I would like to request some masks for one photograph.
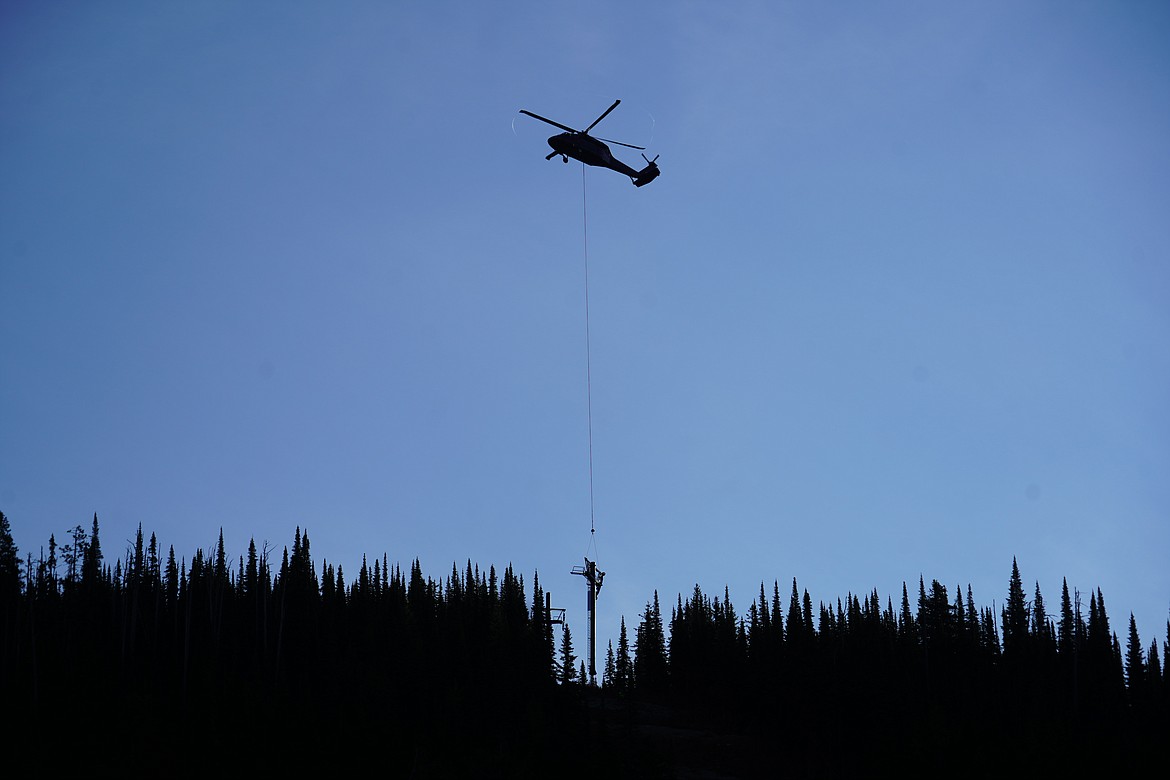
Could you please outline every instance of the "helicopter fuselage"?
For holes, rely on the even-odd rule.
[[[555,153],[572,158],[590,166],[604,167],[635,178],[639,175],[638,171],[614,158],[608,146],[603,142],[584,133],[572,133],[567,132],[548,137],[548,143]]]
[[[642,187],[655,179],[661,174],[656,162],[657,156],[652,160],[643,156],[647,164],[640,172],[616,159],[604,141],[589,135],[589,131],[600,122],[621,103],[620,99],[616,101],[591,124],[583,130],[578,130],[524,109],[519,112],[566,131],[548,138],[548,143],[553,150],[545,159],[550,160],[559,154],[566,164],[570,157],[590,166],[607,168],[630,177],[633,184],[637,187]],[[643,147],[616,141],[609,142],[642,151]]]

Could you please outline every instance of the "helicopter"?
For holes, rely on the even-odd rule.
[[[617,100],[591,124],[583,130],[577,130],[521,108],[519,112],[566,131],[548,138],[548,143],[554,151],[544,158],[550,160],[559,155],[566,164],[570,157],[590,166],[604,167],[629,176],[635,186],[641,187],[652,181],[661,174],[656,162],[658,156],[651,160],[642,155],[647,164],[640,172],[616,159],[606,144],[610,143],[638,150],[646,148],[588,135],[590,131],[621,103]]]

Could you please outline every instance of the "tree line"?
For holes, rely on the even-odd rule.
[[[1131,614],[1124,647],[1110,625],[1102,592],[1062,588],[1058,606],[1050,612],[1037,585],[1029,594],[1014,560],[1002,610],[976,606],[973,592],[918,579],[916,599],[904,584],[898,605],[874,591],[817,604],[794,580],[785,600],[777,580],[740,614],[726,590],[713,598],[697,587],[664,615],[655,591],[629,636],[623,616],[617,646],[607,646],[601,688],[589,687],[567,623],[555,630],[536,571],[531,578],[467,562],[439,579],[424,575],[417,559],[405,570],[385,556],[363,563],[351,579],[336,565],[313,561],[308,531],[296,528],[290,549],[249,543],[246,554],[230,560],[222,542],[183,558],[139,529],[134,542],[112,564],[103,553],[98,518],[21,560],[6,517],[0,512],[0,683],[30,761],[63,739],[81,756],[108,749],[124,734],[136,739],[136,754],[162,758],[206,748],[239,755],[240,766],[269,767],[281,755],[293,766],[336,766],[359,754],[386,756],[390,776],[441,776],[472,771],[482,776],[545,776],[575,744],[571,776],[621,769],[643,776],[671,776],[669,757],[679,740],[654,741],[646,712],[668,712],[673,726],[740,736],[751,746],[709,760],[738,767],[744,776],[842,777],[878,765],[981,777],[1007,755],[1035,772],[1165,756],[1170,690],[1157,640],[1144,647]]]
[[[530,585],[509,566],[484,570],[469,562],[441,579],[425,576],[417,559],[406,570],[386,559],[365,560],[352,578],[331,563],[314,564],[309,533],[297,527],[291,546],[277,550],[250,540],[246,554],[229,560],[221,535],[211,550],[196,550],[188,560],[139,529],[133,545],[111,564],[103,554],[99,522],[73,528],[61,545],[53,535],[37,556],[18,557],[7,518],[0,514],[0,675],[8,711],[18,711],[30,745],[56,742],[63,724],[76,727],[71,739],[89,750],[103,750],[112,732],[150,735],[141,748],[162,756],[201,744],[226,745],[268,768],[274,758],[266,743],[297,747],[297,767],[314,755],[324,764],[345,760],[347,751],[332,752],[334,745],[365,746],[396,757],[398,773],[437,777],[470,768],[473,756],[558,730],[552,624],[545,619],[543,591],[534,572]],[[160,728],[160,722],[182,724],[182,729]]]
[[[619,659],[626,639],[624,623],[617,653],[607,653],[606,684],[659,700],[680,702],[713,715],[733,731],[785,737],[794,774],[851,776],[875,764],[901,768],[911,773],[944,770],[955,776],[991,776],[995,757],[1012,756],[1015,770],[1047,777],[1059,770],[1078,773],[1093,764],[1112,771],[1128,762],[1136,768],[1167,759],[1170,731],[1170,682],[1162,665],[1170,640],[1170,621],[1160,650],[1157,640],[1144,647],[1131,612],[1124,646],[1112,629],[1100,588],[1084,596],[1064,580],[1057,609],[1049,611],[1038,584],[1028,592],[1013,558],[1005,603],[997,616],[990,607],[977,607],[971,587],[955,588],[953,599],[940,581],[919,579],[916,599],[904,583],[899,603],[873,592],[816,604],[794,579],[786,599],[777,580],[739,614],[726,591],[713,598],[698,588],[671,607],[667,634],[657,592],[646,605],[635,632],[633,663],[624,669]]]

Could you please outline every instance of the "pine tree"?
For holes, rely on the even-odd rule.
[[[1035,587],[1031,618],[1032,624],[1032,633],[1041,643],[1046,645],[1052,638],[1050,629],[1049,618],[1045,608],[1043,599],[1038,581],[1036,581]]]
[[[611,640],[608,644],[603,673],[602,683],[604,688],[612,688],[615,684],[615,675],[616,671],[614,650]]]
[[[1155,639],[1151,644],[1148,654],[1147,673],[1147,687],[1151,697],[1156,703],[1159,699],[1164,683],[1162,675],[1162,667],[1158,650],[1158,643]]]
[[[805,589],[803,592],[802,604],[803,628],[804,638],[810,647],[816,636],[816,631],[814,625],[812,614],[812,604],[809,592]]]
[[[1166,639],[1162,644],[1161,659],[1161,675],[1160,684],[1154,688],[1158,696],[1158,704],[1162,709],[1163,716],[1170,717],[1170,619],[1166,624]],[[1157,639],[1152,643],[1157,647]]]
[[[653,602],[647,604],[636,632],[634,675],[639,690],[658,692],[665,689],[667,682],[667,666],[668,662],[664,629],[661,615],[657,590],[655,590]]]
[[[531,626],[536,636],[536,645],[541,658],[540,663],[550,670],[551,675],[556,678],[556,664],[554,656],[554,642],[551,618],[546,612],[545,595],[539,581],[538,573],[534,571],[533,584],[533,601]],[[468,568],[470,574],[470,560]]]
[[[127,566],[127,585],[136,591],[144,579],[145,559],[145,551],[143,531],[140,522],[137,529],[135,544],[132,555]]]
[[[88,536],[85,530],[80,524],[70,530],[70,536],[71,542],[62,548],[62,555],[66,567],[64,584],[67,589],[75,587],[80,583],[80,575],[82,563],[87,553],[88,543]]]
[[[1058,626],[1058,652],[1063,655],[1068,655],[1075,651],[1076,621],[1073,612],[1073,608],[1066,579],[1062,579],[1062,586],[1060,620]]]
[[[172,544],[169,548],[169,552],[164,574],[164,589],[167,606],[174,611],[177,605],[180,584],[178,566],[176,561],[174,548]]]
[[[255,597],[257,593],[259,584],[258,581],[259,576],[258,571],[258,556],[255,544],[254,539],[250,539],[247,554],[247,562],[243,582],[243,590],[244,594]]]
[[[1005,658],[1013,654],[1021,654],[1026,646],[1029,638],[1029,612],[1016,559],[1013,557],[1012,573],[1009,582],[1009,595],[1002,616],[1002,639]]]
[[[6,612],[10,605],[14,605],[19,597],[21,586],[21,565],[18,549],[14,542],[8,518],[0,511],[0,605],[4,605]]]
[[[577,656],[574,654],[570,626],[566,619],[563,625],[560,653],[561,660],[557,680],[563,684],[572,684],[578,680],[576,664]]]
[[[227,580],[227,576],[226,553],[224,545],[223,530],[221,526],[219,533],[216,549],[216,558],[214,570],[214,576],[217,584],[226,584]]]
[[[966,625],[966,635],[965,640],[970,648],[978,647],[980,635],[980,625],[978,611],[975,604],[972,588],[969,583],[967,587],[966,604],[967,620]]]
[[[55,535],[51,534],[49,540],[49,550],[48,557],[45,563],[45,572],[44,585],[39,594],[54,599],[59,595],[58,567],[57,544],[55,539]]]
[[[629,642],[624,617],[622,616],[620,624],[618,652],[615,663],[615,688],[620,692],[624,693],[632,689],[634,681]]]
[[[898,622],[898,628],[899,638],[906,643],[913,644],[917,643],[917,626],[910,608],[907,585],[904,580],[902,591],[902,599]]]
[[[84,586],[91,589],[98,585],[101,575],[101,566],[103,559],[99,537],[99,528],[98,517],[95,512],[92,523],[92,527],[81,565],[81,581]]]
[[[921,631],[923,644],[941,647],[950,645],[954,637],[954,627],[951,609],[946,588],[937,580],[933,580],[930,592],[926,592],[921,579],[920,581],[919,614],[918,621]]]
[[[1132,704],[1141,704],[1144,697],[1147,670],[1143,656],[1143,649],[1133,613],[1131,611],[1129,622],[1129,631],[1125,661],[1125,670]]]
[[[772,606],[771,610],[773,631],[773,641],[776,648],[780,647],[784,640],[783,616],[781,598],[778,584],[778,580],[774,580],[774,585],[772,599]]]

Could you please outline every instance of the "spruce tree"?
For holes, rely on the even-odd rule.
[[[247,554],[247,562],[243,582],[243,590],[244,594],[255,598],[258,591],[258,556],[255,544],[254,539],[250,539]]]
[[[80,575],[82,563],[85,557],[88,546],[88,536],[84,528],[79,524],[70,530],[70,543],[65,545],[62,549],[62,554],[65,564],[65,589],[76,587],[80,582]]]
[[[967,618],[966,629],[967,633],[966,640],[970,648],[977,647],[979,643],[979,617],[973,595],[972,587],[969,583],[967,587],[966,606]]]
[[[99,528],[98,517],[96,512],[93,517],[92,526],[81,562],[81,581],[83,586],[91,590],[98,585],[101,575],[101,566],[103,559],[99,537]]]
[[[1162,668],[1158,650],[1158,643],[1155,639],[1151,644],[1148,653],[1148,660],[1146,668],[1147,674],[1147,686],[1152,699],[1156,702],[1159,700],[1163,684]]]
[[[615,688],[620,692],[624,693],[631,690],[634,681],[633,674],[633,667],[630,655],[630,647],[624,617],[623,615],[620,623],[619,642],[615,666]]]
[[[805,642],[810,646],[816,637],[816,631],[812,615],[812,604],[809,592],[805,589],[803,592],[802,604],[803,626],[803,630]]]
[[[559,682],[563,684],[571,684],[578,681],[576,663],[578,657],[574,654],[570,626],[566,619],[563,625],[560,653],[561,660],[557,677]]]
[[[933,645],[937,647],[949,646],[954,636],[954,628],[950,604],[945,586],[937,580],[933,580],[930,592],[926,592],[920,579],[920,598],[918,623],[921,629],[923,645]]]
[[[667,655],[665,635],[661,615],[657,590],[655,590],[653,602],[647,604],[636,633],[636,651],[634,663],[634,678],[640,691],[657,692],[665,690],[667,679]]]
[[[772,599],[772,606],[771,610],[774,642],[775,646],[779,649],[784,640],[783,616],[781,598],[778,584],[778,580],[774,580],[774,585]]]
[[[1032,633],[1043,645],[1047,645],[1052,638],[1050,628],[1049,620],[1038,581],[1035,584],[1034,598],[1031,611]]]
[[[915,644],[917,641],[917,628],[915,620],[910,608],[907,584],[903,581],[901,606],[899,614],[898,625],[899,638],[904,642],[910,644]]]
[[[44,585],[43,594],[54,599],[59,595],[58,567],[57,546],[55,535],[51,534],[49,540],[49,548],[48,558],[45,565],[46,576]]]
[[[548,669],[553,678],[556,679],[556,663],[554,655],[554,643],[551,616],[546,613],[545,594],[540,584],[538,572],[534,572],[533,581],[533,603],[531,613],[531,628],[534,635],[536,651],[539,657],[538,663]],[[469,585],[468,591],[474,590]]]
[[[7,606],[15,603],[19,596],[21,587],[21,564],[17,547],[14,542],[8,518],[0,511],[0,604]]]
[[[1066,579],[1062,579],[1062,586],[1060,620],[1058,626],[1058,652],[1063,655],[1068,655],[1072,653],[1075,647],[1076,621],[1074,617],[1072,604]]]
[[[1009,582],[1009,591],[1007,601],[1002,613],[1002,638],[1005,660],[1009,655],[1022,653],[1027,644],[1029,636],[1029,612],[1016,559],[1013,557],[1012,573]]]
[[[800,601],[797,580],[794,576],[792,584],[787,612],[787,625],[790,636],[801,633],[801,627],[803,623],[803,619],[801,615]]]
[[[1131,611],[1129,622],[1129,632],[1125,660],[1125,670],[1132,703],[1137,704],[1141,703],[1144,692],[1146,680],[1146,667],[1143,655],[1143,649],[1133,613]]]

